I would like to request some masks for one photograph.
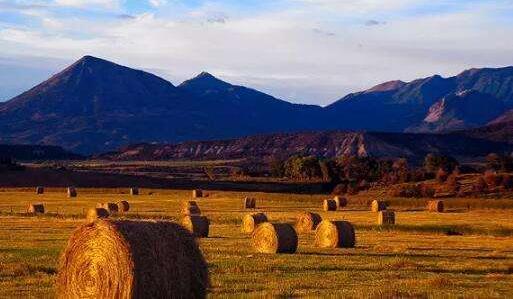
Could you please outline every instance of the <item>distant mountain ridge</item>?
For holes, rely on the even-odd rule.
[[[309,155],[331,158],[343,155],[384,158],[407,158],[413,161],[420,161],[429,153],[438,153],[466,159],[486,156],[492,151],[500,153],[508,153],[513,149],[512,145],[471,138],[461,134],[439,134],[370,133],[364,132],[323,131],[321,132],[311,132],[259,135],[227,140],[188,142],[176,144],[138,144],[125,147],[117,151],[101,155],[97,158],[115,160],[208,160],[252,158],[286,158],[294,154]]]
[[[495,119],[513,107],[513,67],[493,69],[471,69],[449,79],[437,75],[409,82],[395,81],[386,82],[364,91],[351,94],[326,107],[289,103],[253,89],[225,82],[205,72],[177,86],[157,76],[90,56],[85,56],[55,76],[24,93],[0,105],[0,142],[13,144],[38,144],[59,145],[69,150],[86,154],[102,152],[139,142],[172,143],[194,140],[208,140],[227,139],[259,134],[281,133],[315,130],[357,130],[395,132],[445,132],[482,126]]]

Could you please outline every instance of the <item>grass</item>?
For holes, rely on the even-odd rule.
[[[346,209],[335,212],[323,212],[321,208],[324,195],[301,195],[211,191],[208,198],[198,200],[201,210],[212,221],[210,238],[198,240],[208,262],[212,286],[210,290],[210,297],[274,297],[279,298],[302,297],[405,298],[465,297],[470,298],[507,298],[513,295],[513,225],[510,202],[500,202],[508,209],[459,209],[466,204],[458,199],[453,212],[437,214],[422,211],[424,200],[411,201],[406,205],[395,199],[390,203],[396,211],[396,226],[380,227],[376,225],[377,215],[369,211],[365,205],[375,195],[363,194],[349,198],[350,205]],[[66,198],[64,189],[47,189],[44,195],[37,196],[32,189],[7,189],[0,191],[0,297],[50,297],[54,295],[54,282],[60,253],[72,231],[83,222],[83,213],[98,202],[118,201],[125,198],[130,202],[131,210],[127,218],[146,218],[176,220],[180,218],[181,201],[190,199],[190,191],[141,189],[141,196],[129,196],[125,189],[78,189],[79,195],[75,200]],[[268,255],[256,254],[251,247],[250,237],[240,231],[241,218],[247,211],[242,210],[242,199],[245,195],[257,198],[257,210],[266,213],[271,221],[293,223],[298,212],[307,210],[320,213],[323,218],[348,220],[356,226],[357,246],[353,249],[320,249],[313,246],[314,234],[300,235],[298,253],[291,255]],[[29,202],[44,202],[49,215],[29,217],[23,212]],[[447,231],[456,231],[464,235],[447,235]]]

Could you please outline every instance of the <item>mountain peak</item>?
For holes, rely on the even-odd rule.
[[[216,77],[209,73],[204,71],[199,74],[193,78],[183,82],[180,87],[188,89],[195,89],[199,88],[204,89],[214,89],[212,90],[228,88],[232,86],[232,85]]]
[[[406,83],[402,81],[398,80],[393,80],[395,81],[390,81],[383,83],[377,85],[367,90],[366,92],[383,92],[395,90],[400,88],[407,84]]]

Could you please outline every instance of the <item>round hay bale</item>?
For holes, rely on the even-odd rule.
[[[130,195],[135,196],[139,195],[139,189],[136,187],[131,187],[130,190]]]
[[[192,233],[195,237],[204,238],[208,237],[209,233],[209,225],[210,223],[207,217],[203,216],[195,215],[191,215],[193,216],[187,216],[182,219],[182,225]]]
[[[129,201],[123,200],[121,202],[120,200],[117,204],[119,211],[120,212],[124,213],[129,211],[130,207],[129,203],[127,202]]]
[[[266,222],[268,222],[268,220],[267,216],[263,213],[255,213],[251,214],[248,214],[243,217],[241,226],[242,228],[242,232],[247,233],[252,233],[259,224]]]
[[[383,201],[374,200],[371,205],[371,209],[373,212],[377,212],[388,209],[387,208],[387,205],[385,201]]]
[[[32,214],[43,214],[45,213],[45,209],[44,204],[40,203],[32,203],[28,205],[27,209],[27,213]]]
[[[209,282],[207,265],[198,246],[190,232],[176,223],[159,221],[132,221],[126,220],[118,221],[98,220],[81,226],[73,232],[61,257],[56,284],[56,293],[58,298],[205,298]]]
[[[256,207],[256,200],[255,198],[251,198],[246,197],[244,200],[243,205],[245,209],[255,209]]]
[[[113,214],[117,214],[119,212],[119,208],[117,204],[115,203],[98,203],[96,207],[99,208],[103,208],[107,210],[108,210],[111,215]]]
[[[67,190],[67,194],[68,198],[72,198],[77,197],[77,192],[75,188],[73,187],[68,187]]]
[[[195,201],[185,201],[182,208],[182,214],[185,215],[201,215],[201,211],[199,207]]]
[[[381,225],[391,225],[395,224],[395,212],[388,210],[383,210],[385,211],[380,211],[378,215],[378,224]]]
[[[195,198],[199,198],[203,197],[203,191],[199,189],[196,189],[192,191],[192,197]]]
[[[283,223],[277,224],[266,222],[257,226],[252,235],[252,243],[257,252],[262,253],[295,253],[298,245],[298,236],[292,225]]]
[[[44,194],[44,187],[40,186],[39,186],[37,187],[36,188],[36,193],[37,195]]]
[[[87,223],[88,222],[93,222],[101,218],[101,219],[108,218],[110,215],[109,211],[107,209],[103,208],[99,207],[101,208],[93,208],[88,210],[86,216]]]
[[[348,203],[347,198],[338,196],[335,196],[334,199],[337,205],[337,208],[341,208],[346,207]]]
[[[444,201],[442,200],[435,200],[431,201],[428,201],[427,207],[428,211],[433,212],[437,212],[441,213],[444,212]]]
[[[327,199],[323,201],[323,210],[326,211],[336,211],[337,209],[337,204],[335,200],[331,199]]]
[[[349,222],[345,221],[335,221],[323,220],[318,226],[316,230],[315,243],[316,247],[329,248],[351,248],[355,246],[355,233],[353,225]]]
[[[297,220],[295,227],[296,231],[299,233],[307,233],[315,230],[318,225],[322,220],[321,216],[320,215],[316,213],[307,212],[303,212],[298,215]]]

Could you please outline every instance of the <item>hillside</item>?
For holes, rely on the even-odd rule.
[[[157,76],[90,56],[85,56],[58,74],[28,91],[0,105],[0,142],[8,144],[37,144],[61,146],[65,149],[84,154],[98,153],[117,149],[135,143],[175,143],[198,140],[212,140],[229,139],[261,134],[302,132],[303,131],[338,130],[396,132],[445,132],[481,126],[493,120],[509,109],[513,109],[513,67],[494,69],[472,69],[450,78],[434,76],[409,82],[395,81],[385,82],[365,91],[351,94],[324,108],[312,105],[300,105],[287,102],[250,88],[230,84],[205,72],[177,86]]]
[[[316,122],[309,123],[302,120],[314,118],[320,107],[291,104],[250,89],[230,85],[212,77],[201,75],[183,84],[178,88],[166,80],[145,72],[132,69],[90,56],[86,56],[63,71],[37,86],[0,106],[0,142],[8,143],[45,144],[59,145],[71,150],[82,153],[100,152],[115,149],[134,142],[174,142],[187,140],[229,138],[252,134],[280,131],[289,131],[318,127]],[[210,80],[213,84],[205,84]]]
[[[334,132],[316,132],[262,135],[229,140],[196,142],[188,142],[177,144],[158,145],[154,144],[140,144],[126,147],[118,151],[98,156],[98,158],[117,160],[212,160],[227,159],[285,157],[295,154],[313,155],[327,157],[332,157],[344,155],[370,156],[384,158],[406,157],[413,161],[423,159],[427,153],[441,153],[457,157],[468,158],[483,157],[492,151],[499,152],[506,152],[511,151],[512,147],[504,144],[487,141],[454,134],[441,135],[419,134],[384,133],[361,133],[332,131]]]
[[[0,144],[0,158],[8,158],[16,160],[61,160],[80,159],[84,158],[82,156],[66,151],[63,148],[55,146],[26,145],[12,145]]]

